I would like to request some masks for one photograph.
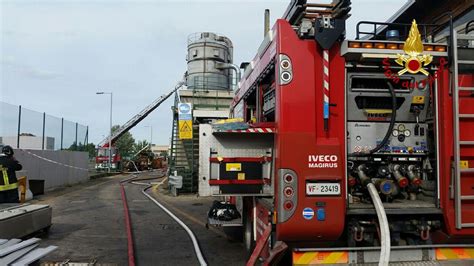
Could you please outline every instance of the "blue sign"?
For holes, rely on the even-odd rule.
[[[315,214],[313,209],[311,208],[306,208],[302,211],[304,212],[302,213],[304,218],[308,220],[312,219],[314,217],[314,213]]]
[[[180,103],[179,106],[179,113],[182,114],[186,114],[190,113],[191,108],[190,104],[186,103]]]
[[[191,103],[179,103],[178,108],[178,116],[179,120],[192,120],[192,116],[191,112],[192,108]]]

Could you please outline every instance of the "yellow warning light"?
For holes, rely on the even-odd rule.
[[[371,43],[365,42],[367,43],[363,43],[362,46],[364,48],[373,48],[373,43]]]
[[[355,42],[349,42],[349,48],[360,48],[361,47],[360,44],[361,43]]]
[[[375,46],[375,48],[380,49],[385,49],[385,44],[383,43],[376,43]]]
[[[425,51],[433,51],[434,49],[435,48],[431,45],[425,45],[424,48]]]
[[[388,43],[387,46],[388,49],[398,49],[398,44],[394,43]]]
[[[435,46],[435,51],[440,52],[445,52],[446,51],[446,47],[444,46]]]

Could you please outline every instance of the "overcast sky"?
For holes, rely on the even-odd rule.
[[[190,33],[208,31],[220,33],[230,38],[234,45],[234,64],[252,59],[263,37],[263,13],[265,8],[270,8],[272,23],[283,14],[289,1],[282,0],[266,1],[234,1],[230,0],[214,1],[119,1],[113,0],[91,1],[44,1],[0,0],[1,16],[0,63],[0,97],[1,101],[57,116],[89,126],[90,141],[96,143],[108,134],[109,120],[109,98],[104,95],[96,95],[96,91],[112,91],[114,95],[113,124],[123,124],[155,99],[169,90],[182,76],[186,69],[186,40]],[[347,33],[350,38],[354,36],[356,22],[362,20],[385,21],[407,1],[404,0],[353,0],[352,15],[348,22]],[[150,129],[147,125],[153,125],[153,143],[168,144],[171,130],[171,98],[131,131],[136,139],[150,139]]]

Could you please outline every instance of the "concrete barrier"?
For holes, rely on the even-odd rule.
[[[27,175],[28,179],[45,180],[45,190],[50,190],[56,188],[75,184],[89,180],[88,163],[88,152],[64,151],[36,150],[15,150],[15,158],[23,165],[23,170],[27,171]]]

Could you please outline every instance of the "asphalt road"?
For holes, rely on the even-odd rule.
[[[44,245],[58,245],[58,249],[46,257],[42,262],[64,262],[89,263],[94,262],[98,265],[128,265],[127,242],[119,182],[129,176],[116,176],[106,177],[83,184],[52,192],[38,199],[38,202],[50,204],[53,209],[53,224],[48,235],[42,236]],[[198,265],[191,240],[181,227],[156,205],[146,198],[141,192],[143,186],[126,183],[125,188],[129,207],[134,238],[136,265]],[[188,225],[195,234],[200,244],[206,260],[209,265],[245,265],[245,252],[242,243],[229,240],[221,230],[216,228],[205,229],[207,211],[213,200],[212,198],[199,198],[194,195],[175,197],[167,196],[166,191],[155,186],[149,193],[165,205]]]

